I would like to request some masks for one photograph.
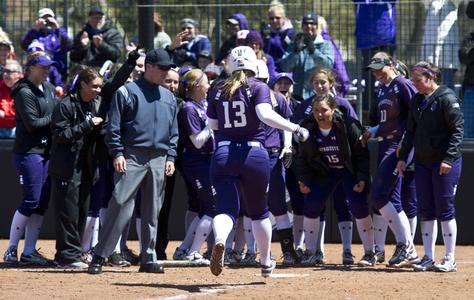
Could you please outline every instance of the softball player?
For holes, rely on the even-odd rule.
[[[379,125],[371,128],[368,132],[364,133],[363,142],[373,135],[378,141],[378,168],[372,182],[371,196],[375,209],[379,210],[382,217],[387,221],[390,228],[394,234],[397,242],[396,249],[388,265],[394,267],[401,267],[417,263],[420,261],[416,252],[410,230],[409,222],[406,214],[403,210],[400,197],[402,180],[395,169],[397,164],[396,150],[406,126],[409,105],[412,97],[416,91],[411,82],[398,74],[390,56],[384,52],[377,52],[366,69],[372,70],[373,75],[381,84],[377,97],[377,111],[379,118]]]
[[[464,121],[458,98],[453,91],[445,86],[440,86],[441,77],[439,69],[431,63],[420,62],[413,68],[412,80],[419,92],[414,97],[409,111],[407,127],[402,141],[397,169],[403,176],[411,148],[414,147],[415,177],[418,202],[418,210],[421,220],[421,228],[425,255],[419,264],[414,265],[415,271],[422,271],[435,270],[445,272],[451,272],[456,271],[455,250],[457,231],[457,224],[455,218],[454,200],[461,172],[462,158],[460,148],[463,136]],[[434,263],[435,258],[434,253],[437,234],[437,219],[440,222],[445,246],[445,253],[439,265]]]
[[[351,209],[356,219],[357,228],[364,246],[364,255],[358,264],[362,266],[372,266],[376,263],[373,248],[373,239],[372,220],[369,213],[367,198],[367,186],[370,179],[369,168],[369,154],[367,148],[363,147],[360,139],[363,129],[358,121],[337,111],[338,105],[331,94],[317,95],[313,101],[313,117],[304,120],[301,125],[310,131],[310,139],[300,145],[297,161],[297,174],[301,192],[306,195],[304,211],[304,225],[306,249],[300,264],[307,266],[313,266],[317,263],[319,258],[316,254],[316,244],[320,223],[320,217],[326,201],[341,182],[346,195],[348,196]]]
[[[208,100],[209,104],[207,112],[210,128],[217,131],[217,147],[211,161],[211,179],[218,195],[217,208],[217,214],[214,219],[213,228],[215,239],[215,244],[212,251],[210,268],[212,273],[217,276],[223,271],[225,242],[239,213],[239,198],[238,187],[241,186],[247,211],[252,220],[252,228],[260,254],[260,264],[262,276],[266,277],[271,274],[275,266],[275,261],[270,257],[271,235],[272,230],[265,196],[268,186],[270,173],[268,153],[263,146],[265,139],[265,132],[261,122],[276,128],[293,132],[302,140],[306,140],[308,136],[307,130],[286,120],[272,110],[269,86],[255,79],[257,58],[253,50],[245,45],[233,49],[228,59],[229,67],[232,74],[229,78],[216,86],[209,95]]]
[[[196,193],[199,204],[199,220],[194,228],[186,232],[185,240],[190,238],[187,236],[192,236],[192,243],[186,254],[186,259],[191,261],[200,262],[209,262],[200,255],[199,250],[211,231],[212,219],[215,215],[215,191],[211,184],[209,176],[209,169],[211,161],[211,157],[214,150],[214,139],[212,130],[208,127],[206,114],[207,104],[206,98],[209,87],[207,76],[200,69],[193,69],[186,73],[181,80],[178,94],[186,100],[178,115],[178,124],[180,131],[180,135],[184,148],[182,156],[182,168]],[[181,244],[178,248],[182,251],[187,250]]]

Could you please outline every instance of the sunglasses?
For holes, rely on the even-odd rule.
[[[277,20],[281,19],[281,17],[277,17],[273,16],[274,17],[269,17],[270,20]]]

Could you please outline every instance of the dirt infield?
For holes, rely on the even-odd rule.
[[[0,263],[0,299],[176,299],[198,298],[255,299],[391,299],[472,299],[474,292],[474,246],[458,246],[457,251],[458,272],[446,274],[438,273],[415,273],[408,269],[389,269],[381,265],[371,268],[346,267],[340,266],[341,246],[336,244],[326,245],[327,265],[315,268],[276,268],[273,278],[261,279],[258,268],[225,268],[220,277],[213,276],[207,268],[167,268],[164,274],[145,274],[137,272],[137,267],[123,268],[104,268],[104,274],[93,276],[82,272],[47,269],[7,268]],[[54,241],[42,240],[37,244],[48,257],[54,257]],[[357,259],[361,257],[362,245],[355,245],[353,251]],[[0,250],[2,254],[8,242],[0,239]],[[273,253],[280,254],[279,244],[273,244]],[[436,250],[438,259],[444,252],[439,245]],[[392,254],[393,246],[387,246],[388,257]],[[178,243],[171,243],[168,249],[172,251]],[[131,248],[137,249],[137,242],[130,242]],[[423,251],[421,246],[417,246],[419,253]]]

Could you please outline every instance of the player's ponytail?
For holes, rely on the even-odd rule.
[[[247,85],[247,76],[253,76],[252,72],[245,70],[238,70],[233,72],[231,76],[227,79],[225,81],[222,88],[223,95],[230,97],[231,96],[241,87],[245,85]],[[251,73],[252,75],[248,75]]]

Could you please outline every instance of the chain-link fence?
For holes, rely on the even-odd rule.
[[[360,78],[363,65],[361,52],[356,49],[355,31],[357,4],[366,6],[366,2],[376,5],[389,5],[395,2],[396,12],[396,47],[394,56],[410,65],[420,60],[429,59],[442,67],[451,69],[454,82],[461,83],[464,72],[458,60],[458,51],[460,40],[474,28],[474,22],[465,16],[466,1],[377,1],[325,1],[307,0],[281,1],[286,9],[286,15],[298,32],[301,28],[301,19],[306,12],[313,11],[327,19],[329,33],[339,47],[351,79]],[[40,0],[36,1],[16,0],[0,0],[0,25],[9,35],[16,47],[17,57],[24,60],[24,54],[19,45],[22,37],[37,18],[38,9],[48,7],[54,10],[60,22],[67,27],[72,37],[84,25],[89,8],[95,6],[101,7],[122,33],[126,43],[138,34],[138,2],[131,0]],[[192,18],[198,21],[200,33],[210,36],[215,51],[226,36],[225,20],[233,13],[239,12],[245,14],[251,28],[260,29],[268,22],[268,10],[270,1],[250,0],[231,1],[227,0],[209,0],[205,1],[187,0],[162,0],[153,2],[154,11],[159,12],[165,25],[164,29],[172,38],[180,29],[180,18]],[[446,34],[444,28],[450,28]]]

